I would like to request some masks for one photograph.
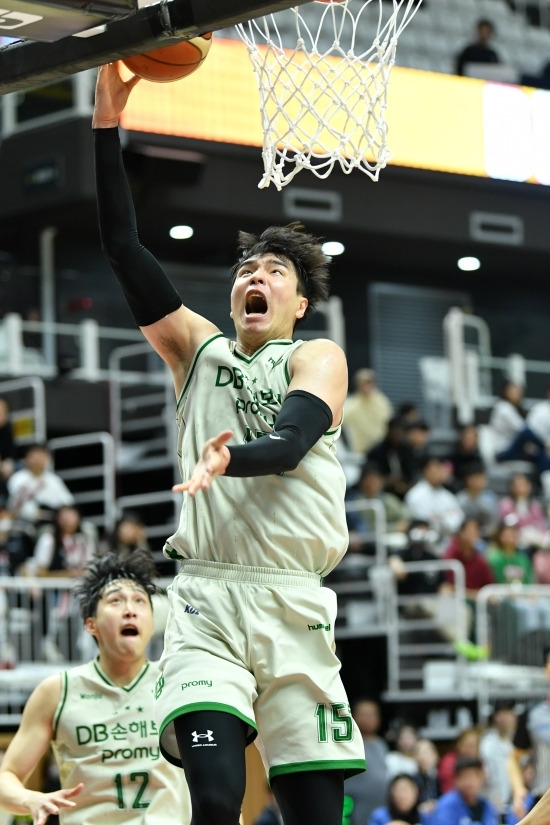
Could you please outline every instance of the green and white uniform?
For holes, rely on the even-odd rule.
[[[261,736],[260,749],[270,775],[324,767],[346,769],[350,774],[365,769],[362,739],[352,719],[334,651],[335,594],[320,585],[346,551],[348,540],[344,506],[345,478],[333,448],[340,431],[339,426],[325,433],[294,470],[282,474],[244,478],[220,476],[206,493],[184,497],[178,531],[165,543],[165,555],[182,561],[181,570],[169,590],[171,609],[155,699],[163,752],[174,764],[180,764],[172,720],[182,713],[200,709],[225,710],[247,721],[252,735],[257,728]],[[231,443],[242,444],[271,433],[290,384],[290,358],[303,341],[278,340],[268,343],[249,358],[238,351],[234,342],[217,333],[206,340],[195,355],[177,406],[178,450],[182,478],[189,478],[207,440],[228,427],[235,432]],[[204,731],[196,747],[212,745]]]
[[[191,804],[183,772],[167,762],[160,752],[157,727],[152,712],[152,695],[159,672],[157,663],[147,663],[131,684],[123,687],[113,684],[99,667],[97,660],[63,672],[61,698],[54,717],[54,734],[52,745],[59,770],[62,787],[72,787],[81,782],[85,785],[73,809],[61,809],[59,816],[62,825],[97,825],[101,823],[137,825],[164,825],[168,822],[189,823],[191,818]]]

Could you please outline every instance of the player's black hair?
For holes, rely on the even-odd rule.
[[[240,230],[238,237],[238,258],[231,270],[231,280],[234,281],[237,273],[244,260],[270,253],[276,254],[290,261],[296,269],[299,293],[308,299],[308,305],[304,315],[304,319],[310,315],[318,303],[329,296],[329,266],[331,258],[323,253],[321,246],[320,239],[306,232],[304,226],[297,220],[285,226],[273,226],[265,229],[260,236]]]
[[[73,593],[80,605],[80,610],[83,621],[88,618],[96,615],[98,602],[106,585],[113,580],[125,579],[133,581],[143,588],[151,601],[151,595],[162,591],[152,580],[158,575],[150,551],[142,549],[137,549],[130,552],[126,550],[110,552],[95,558],[88,566],[84,575],[77,583],[73,589]]]

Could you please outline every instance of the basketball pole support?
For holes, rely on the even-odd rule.
[[[0,95],[31,88],[58,80],[69,75],[129,56],[171,45],[207,32],[229,27],[237,23],[302,4],[310,0],[230,0],[162,0],[159,4],[145,7],[124,18],[106,24],[104,31],[88,37],[68,36],[54,42],[19,41],[0,48]]]

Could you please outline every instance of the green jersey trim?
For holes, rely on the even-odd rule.
[[[129,685],[124,686],[118,685],[109,679],[103,672],[99,666],[97,660],[94,660],[93,665],[98,675],[107,685],[124,691],[128,693],[134,689],[144,676],[149,669],[150,663],[146,663],[140,672]]]
[[[176,411],[178,410],[182,399],[194,372],[197,362],[197,360],[202,351],[212,342],[217,339],[225,337],[222,332],[218,332],[209,337],[200,345],[195,354],[191,365],[185,380],[183,387],[177,400]]]
[[[277,776],[308,771],[343,770],[345,778],[348,778],[366,770],[366,763],[364,759],[357,759],[351,760],[314,760],[305,762],[291,763],[274,766],[269,769],[269,781],[271,782],[273,778]]]
[[[265,344],[251,356],[247,356],[239,352],[236,348],[233,352],[234,357],[247,363],[247,364],[251,364],[269,347],[274,345],[291,346],[297,342],[285,339],[276,339],[271,341],[270,341]],[[286,362],[285,367],[286,369]]]
[[[61,678],[61,691],[60,700],[53,719],[53,739],[57,739],[57,733],[60,717],[67,700],[68,688],[68,676],[67,671],[64,671],[60,674]]]

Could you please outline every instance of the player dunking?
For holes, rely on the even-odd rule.
[[[169,822],[189,824],[191,816],[189,793],[180,771],[165,760],[160,753],[153,707],[153,695],[159,665],[147,662],[145,650],[153,634],[153,617],[151,596],[157,589],[153,582],[156,571],[148,551],[138,550],[131,554],[106,554],[90,564],[85,575],[72,591],[79,601],[86,629],[96,640],[99,652],[97,659],[46,679],[37,686],[26,704],[20,726],[6,752],[0,768],[0,807],[16,814],[31,814],[34,825],[43,825],[51,814],[59,814],[61,825],[165,825]],[[24,783],[46,753],[51,743],[59,769],[62,790],[46,793],[28,790]]]
[[[342,814],[344,777],[365,769],[361,737],[351,717],[334,650],[335,594],[320,585],[347,549],[347,534],[344,510],[345,478],[333,451],[347,390],[347,369],[343,351],[329,340],[292,341],[293,327],[328,293],[328,261],[317,241],[298,225],[270,228],[259,237],[240,233],[241,254],[232,271],[231,312],[236,331],[236,342],[226,339],[214,324],[185,307],[154,257],[139,243],[132,201],[124,173],[117,125],[136,78],[123,82],[114,63],[99,70],[94,117],[99,220],[103,246],[120,281],[134,317],[149,342],[171,369],[176,390],[180,465],[184,482],[173,489],[185,492],[178,531],[166,542],[165,554],[183,562],[170,592],[171,606],[155,699],[163,754],[184,769],[191,792],[193,825],[237,825],[245,786],[245,747],[259,732],[260,750],[286,825],[340,825]]]

